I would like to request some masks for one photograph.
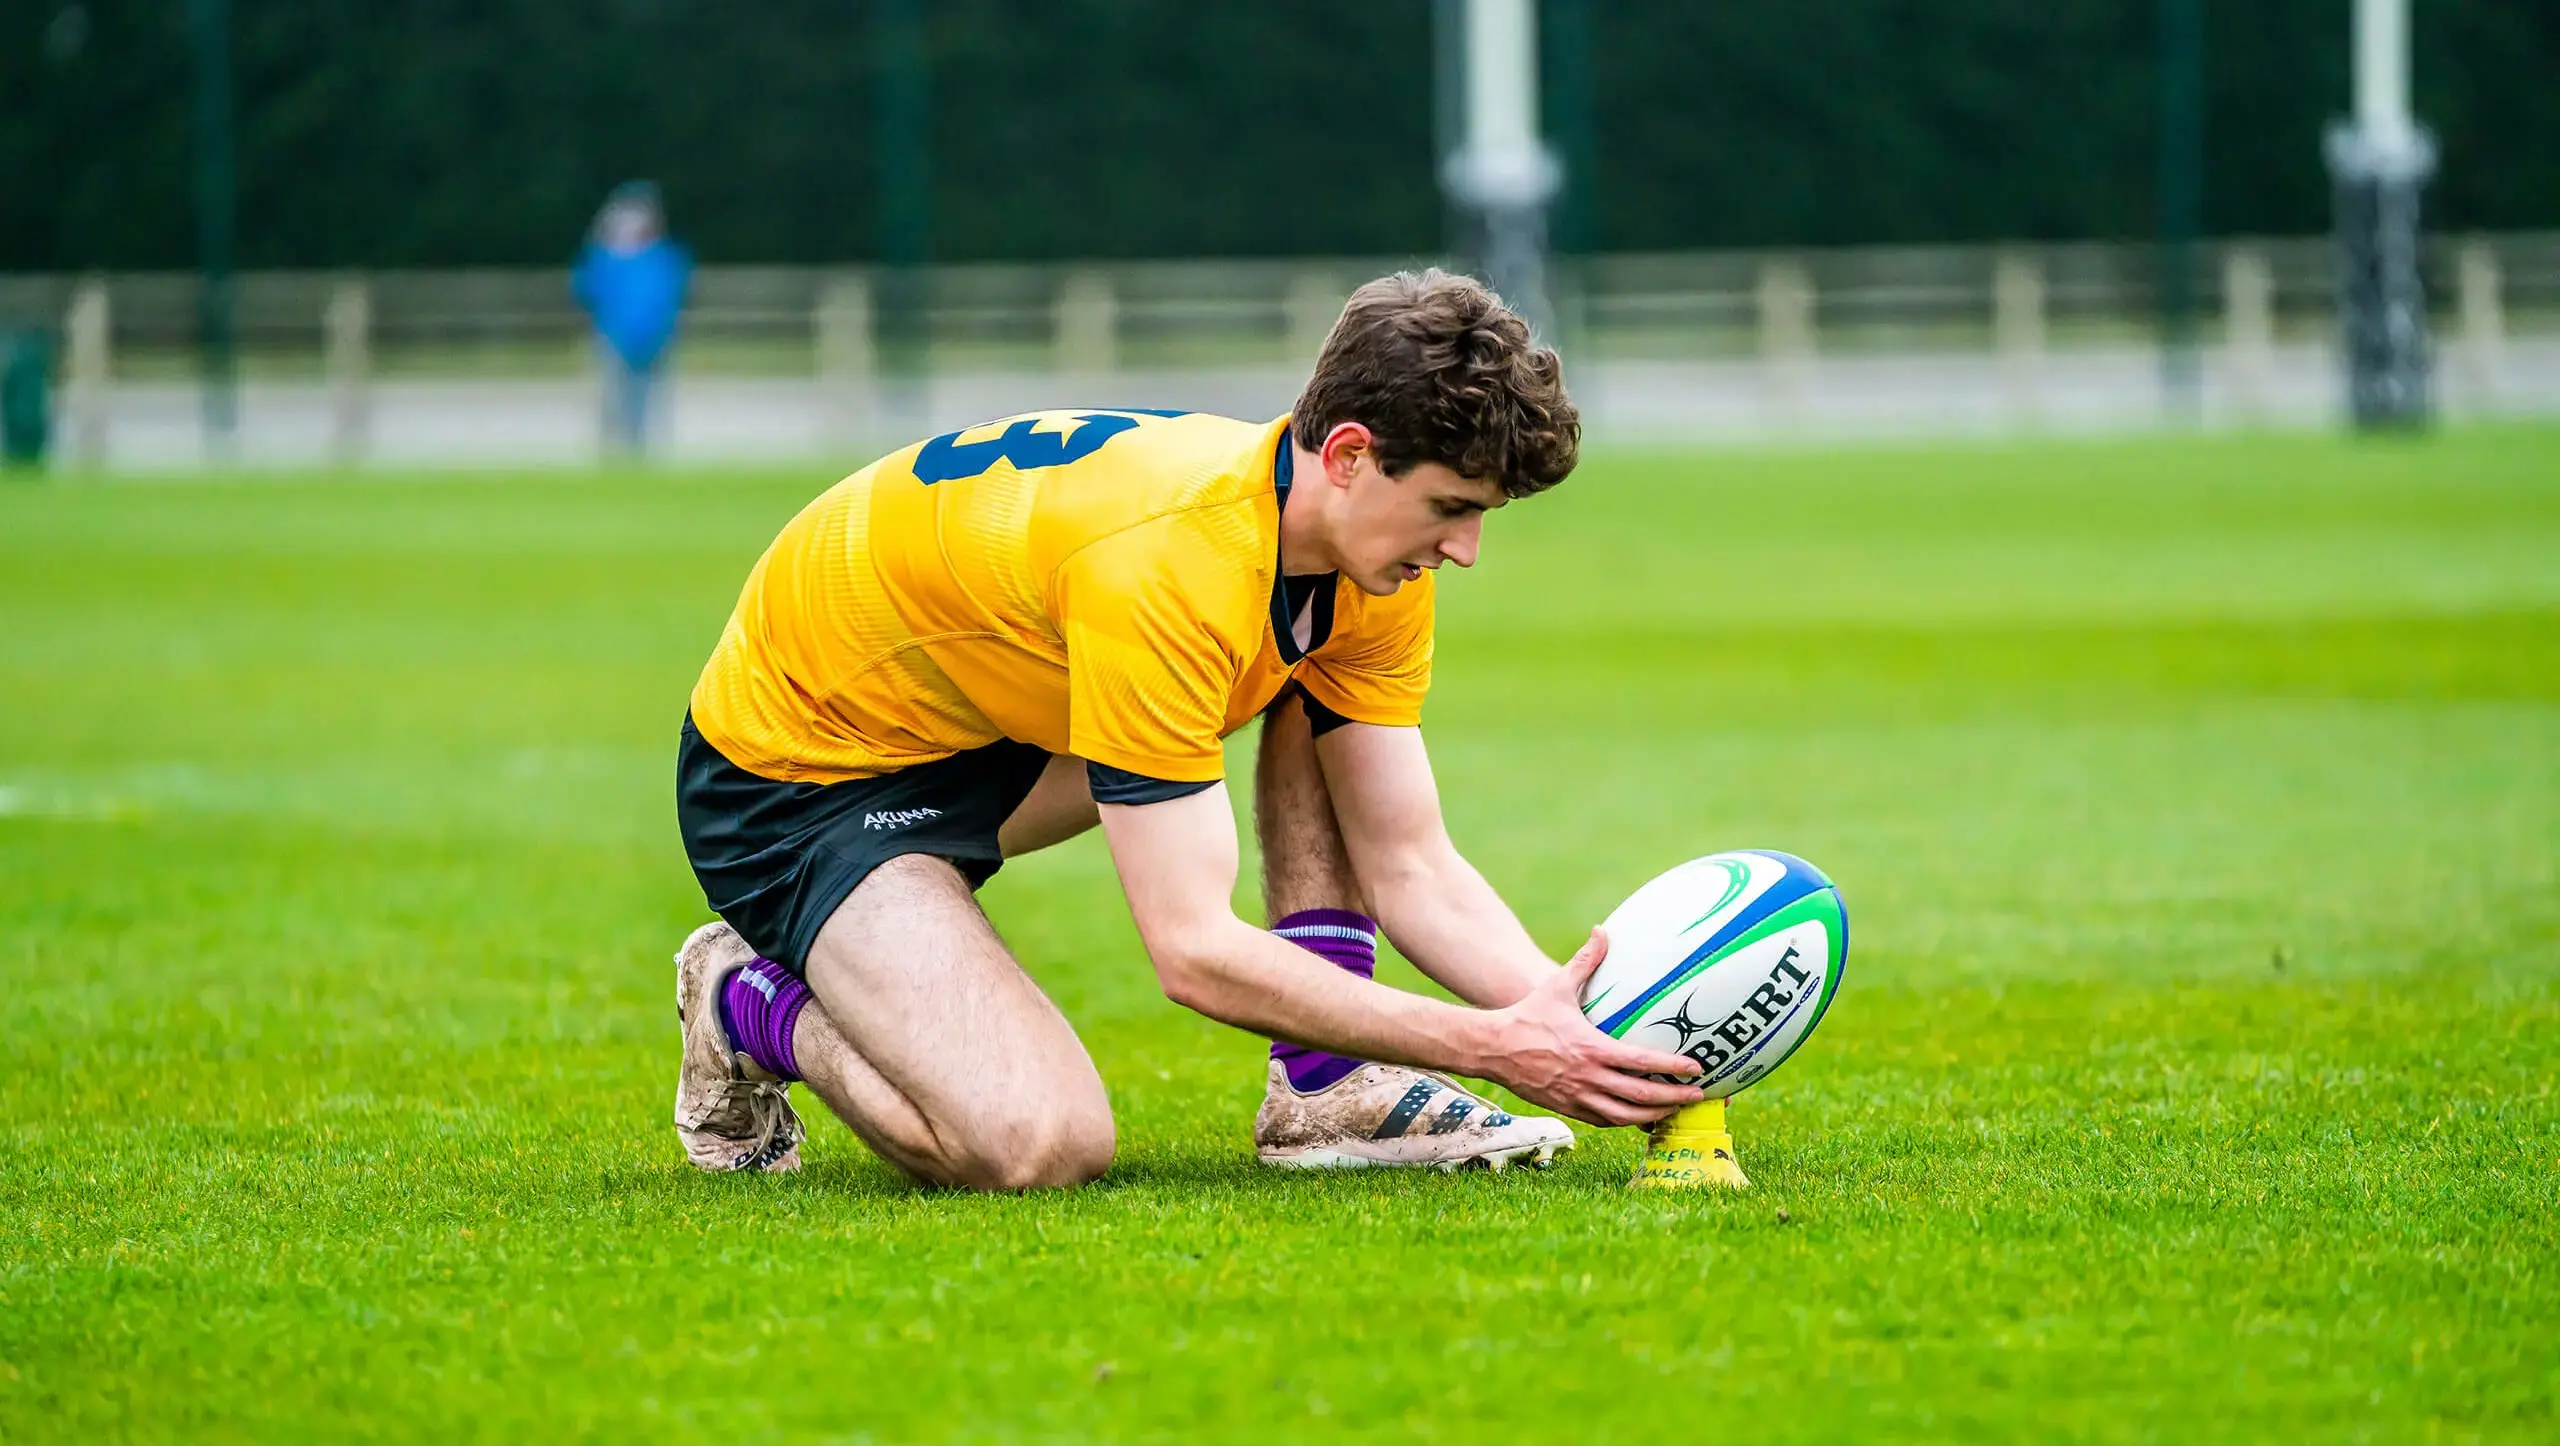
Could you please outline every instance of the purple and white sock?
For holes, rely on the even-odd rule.
[[[1273,925],[1269,931],[1366,980],[1374,977],[1378,924],[1366,915],[1349,910],[1315,909],[1288,914]],[[1293,1088],[1307,1094],[1325,1089],[1361,1067],[1366,1061],[1277,1040],[1271,1044],[1271,1058],[1282,1063]]]
[[[729,974],[718,989],[722,1023],[732,1044],[768,1071],[790,1081],[800,1079],[792,1043],[795,1020],[812,995],[805,981],[775,962],[759,957]]]

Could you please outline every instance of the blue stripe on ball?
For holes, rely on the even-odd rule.
[[[1759,896],[1641,994],[1598,1026],[1612,1036],[1628,1021],[1688,975],[1693,968],[1716,955],[1732,941],[1771,914],[1819,890],[1835,888],[1831,881],[1811,864],[1795,856],[1774,850],[1753,849],[1732,851],[1752,854],[1780,863],[1785,873]]]

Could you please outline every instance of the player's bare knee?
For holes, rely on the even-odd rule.
[[[1091,1182],[1106,1172],[1116,1152],[1116,1133],[1107,1116],[1097,1122],[1080,1120],[1051,1129],[1035,1150],[1022,1157],[1005,1189],[1071,1188]]]
[[[1005,1191],[1074,1187],[1096,1179],[1108,1169],[1116,1150],[1116,1129],[1106,1110],[1098,1115],[1079,1111],[1023,1117],[987,1125],[949,1160],[950,1183],[978,1190]]]

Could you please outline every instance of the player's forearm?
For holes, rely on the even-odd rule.
[[[1488,1065],[1508,1068],[1520,1052],[1517,1026],[1507,1038],[1496,1016],[1373,983],[1238,919],[1229,906],[1237,863],[1231,814],[1222,788],[1146,805],[1101,804],[1099,811],[1139,933],[1168,996],[1212,1018],[1259,1033],[1360,1057],[1474,1075],[1489,1075]]]
[[[1204,926],[1187,938],[1148,941],[1162,985],[1170,998],[1209,1017],[1258,1034],[1369,1059],[1483,1077],[1497,1049],[1489,1015],[1359,978],[1231,917],[1220,925]]]
[[[1557,967],[1536,944],[1489,883],[1444,840],[1436,847],[1419,849],[1378,871],[1380,878],[1362,881],[1388,938],[1428,976],[1469,1002],[1486,1009],[1506,1008],[1524,996]]]

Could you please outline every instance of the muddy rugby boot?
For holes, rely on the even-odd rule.
[[[1460,1087],[1443,1075],[1369,1062],[1326,1088],[1303,1094],[1293,1087],[1281,1062],[1269,1064],[1266,1098],[1255,1120],[1255,1143],[1261,1163],[1278,1168],[1434,1167],[1447,1171],[1479,1166],[1499,1171],[1518,1161],[1543,1169],[1558,1152],[1574,1148],[1575,1138],[1563,1120],[1514,1115]]]
[[[805,1129],[786,1097],[789,1083],[761,1067],[729,1040],[721,1015],[718,992],[726,975],[755,958],[754,950],[726,923],[716,921],[695,931],[676,954],[678,1019],[682,1028],[683,1049],[674,1110],[674,1125],[691,1164],[710,1173],[744,1170],[778,1173],[798,1170]]]

